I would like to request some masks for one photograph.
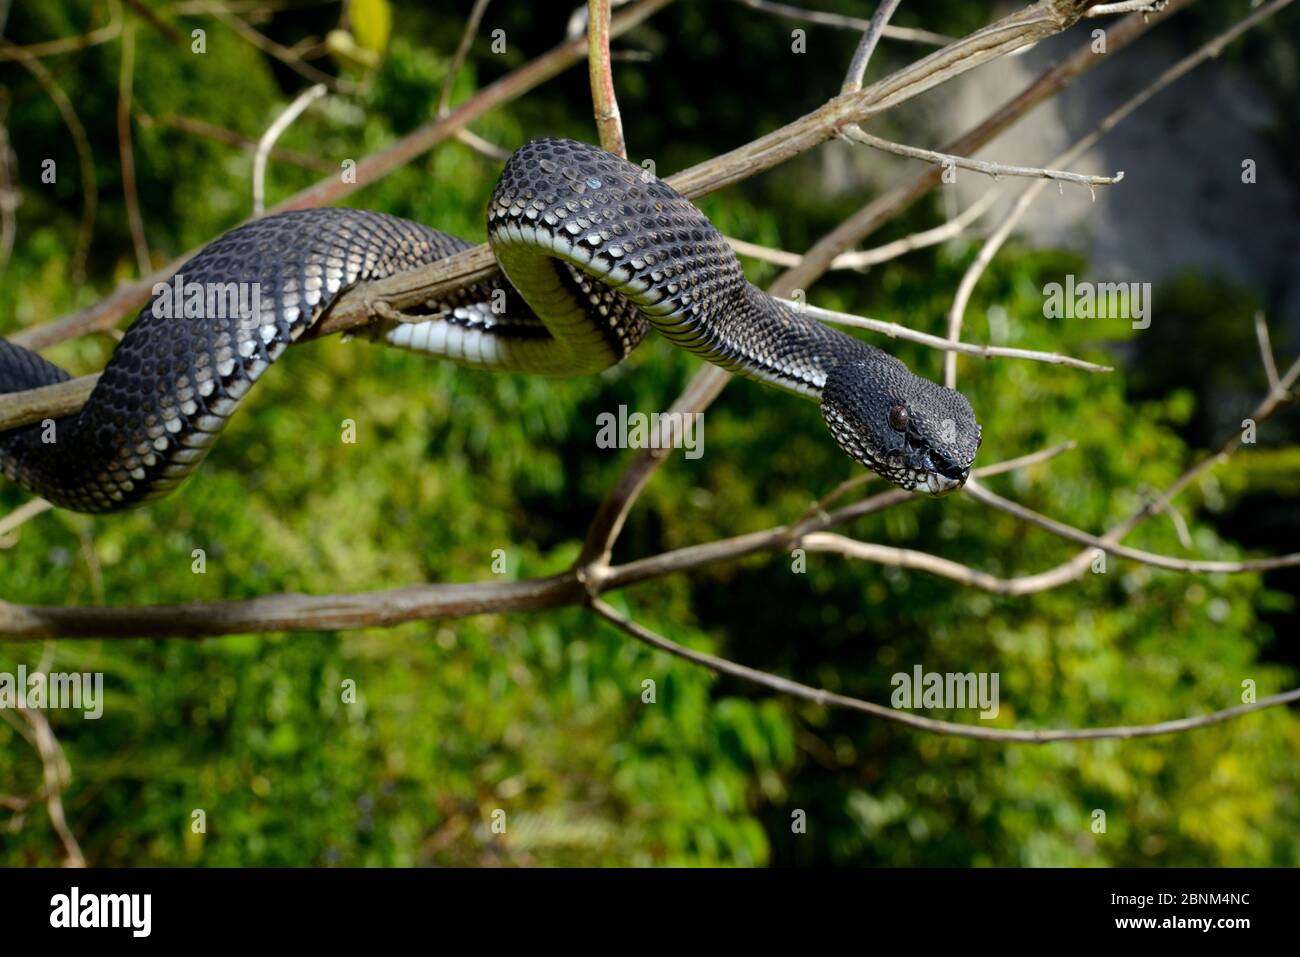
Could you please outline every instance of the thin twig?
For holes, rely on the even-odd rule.
[[[1270,391],[1274,392],[1280,390],[1281,384],[1272,348],[1267,324],[1262,310],[1257,310],[1254,315],[1254,324],[1262,361]]]
[[[1092,372],[1111,372],[1113,368],[1062,354],[1015,348],[966,343],[924,333],[893,323],[859,317],[821,308],[794,300],[783,300],[791,307],[818,320],[834,324],[867,329],[898,339],[915,342],[935,349],[971,355],[986,359],[995,358],[1016,358],[1069,366]]]
[[[129,228],[139,271],[143,275],[151,271],[152,263],[140,208],[136,177],[131,125],[135,47],[135,24],[128,24],[122,35],[118,101],[117,108],[117,128],[124,200]]]
[[[667,447],[677,437],[673,436],[667,441],[661,441],[657,446],[639,449],[633,459],[607,493],[590,524],[575,566],[580,569],[582,575],[602,575],[610,557],[613,546],[638,496],[670,451]],[[717,366],[708,365],[696,375],[669,409],[669,413],[662,421],[670,424],[670,432],[691,413],[700,412],[710,404],[729,380],[729,374]]]
[[[449,64],[439,95],[436,114],[440,118],[447,116],[450,111],[450,104],[455,82],[468,54],[490,0],[475,0],[458,45]]]
[[[276,119],[265,132],[258,142],[254,158],[252,181],[253,201],[253,216],[260,216],[264,213],[265,174],[268,157],[273,146],[285,130],[314,102],[328,93],[328,88],[323,84],[316,84],[299,94]]]
[[[9,547],[15,539],[11,537],[13,532],[29,520],[53,507],[47,500],[36,498],[27,501],[6,515],[0,518],[0,547]]]
[[[968,481],[964,488],[964,493],[981,503],[1008,513],[1020,519],[1068,540],[1093,547],[1117,556],[1164,569],[1192,573],[1238,573],[1263,571],[1300,565],[1300,552],[1262,559],[1234,561],[1220,561],[1180,559],[1128,547],[1088,533],[1046,516],[996,494],[976,481]]]
[[[1300,688],[1208,714],[1153,724],[1080,729],[1000,729],[934,719],[812,686],[740,664],[721,657],[688,648],[658,634],[623,615],[603,601],[594,599],[588,604],[592,611],[630,636],[656,649],[722,674],[825,707],[859,712],[934,734],[1012,743],[1040,744],[1057,741],[1137,738],[1183,732],[1230,720],[1250,713],[1300,700]]]
[[[511,151],[505,149],[475,134],[467,129],[461,129],[454,135],[457,140],[481,155],[496,162],[504,162],[512,155]]]
[[[613,79],[609,42],[610,0],[588,0],[587,32],[589,45],[588,56],[589,73],[594,115],[601,146],[608,152],[626,158],[626,147]]]
[[[980,198],[956,216],[937,226],[901,238],[871,249],[841,253],[829,265],[829,270],[860,270],[886,262],[913,251],[939,244],[959,236],[995,203],[1001,190],[995,186],[984,193]],[[800,254],[759,245],[731,237],[725,237],[737,254],[784,267],[797,266],[802,258]]]
[[[809,10],[767,0],[736,0],[753,9],[786,18],[860,32],[868,28],[870,21],[862,18],[815,10]],[[884,27],[883,36],[892,39],[943,47],[956,41],[953,37],[926,30],[891,25]]]
[[[21,192],[15,187],[16,169],[16,155],[11,146],[7,127],[0,123],[0,274],[7,270],[12,254],[16,233],[16,211],[21,201]]]
[[[62,791],[70,779],[70,771],[61,748],[45,714],[40,709],[22,708],[17,712],[30,726],[43,769],[45,804],[50,821],[65,850],[65,866],[81,868],[86,866],[85,858],[78,843],[67,822],[62,800]]]
[[[1044,168],[1008,165],[943,153],[889,141],[868,133],[857,126],[850,125],[841,132],[844,138],[893,154],[951,167],[966,169],[996,178],[1004,176],[1047,179],[1092,187],[1116,184],[1123,179],[1124,174],[1121,170],[1112,176],[1090,175]]]
[[[858,91],[862,88],[867,67],[877,45],[890,19],[902,0],[882,0],[862,36],[852,58],[841,90],[842,94]]]
[[[1160,11],[1165,6],[1165,0],[1121,0],[1121,2],[1099,4],[1088,11],[1086,15],[1091,18],[1126,13],[1152,13]]]
[[[125,0],[131,9],[154,28],[169,42],[175,46],[184,45],[185,37],[178,29],[150,7],[144,0]]]

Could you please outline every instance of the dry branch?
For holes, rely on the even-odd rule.
[[[601,147],[608,152],[624,158],[627,154],[621,119],[614,86],[610,53],[610,0],[588,0],[587,30],[589,43],[588,60],[594,115]]]
[[[956,155],[943,153],[889,141],[869,133],[856,126],[849,126],[842,131],[843,138],[886,152],[935,164],[969,170],[996,178],[1003,176],[1046,179],[1091,187],[1106,185],[1114,185],[1123,179],[1123,172],[1119,171],[1114,176],[1090,175],[1048,168],[1011,165],[972,159]]]
[[[265,177],[268,159],[274,145],[286,129],[314,102],[328,93],[328,88],[323,84],[318,83],[299,94],[277,117],[258,141],[255,152],[252,177],[253,207],[253,216],[260,216],[264,213]]]
[[[737,0],[737,2],[756,10],[789,19],[862,32],[868,28],[869,21],[861,18],[797,7],[768,0]],[[953,37],[922,29],[895,26],[891,24],[884,28],[883,35],[888,38],[937,46],[945,46],[955,41]]]
[[[792,307],[809,316],[824,322],[867,329],[895,338],[915,342],[935,349],[971,355],[986,359],[999,357],[1025,359],[1068,366],[1092,372],[1110,372],[1113,368],[1062,354],[1009,347],[971,344],[915,331],[894,323],[859,317],[806,304],[796,300],[784,300]]]
[[[854,711],[939,735],[1005,742],[1041,744],[1058,741],[1136,738],[1183,732],[1233,719],[1250,713],[1300,700],[1300,689],[1294,689],[1245,704],[1203,715],[1146,725],[1077,729],[1001,729],[934,719],[814,687],[703,652],[693,650],[663,637],[621,614],[604,602],[594,599],[590,604],[592,611],[624,632],[653,648],[702,666],[715,672],[825,707]]]

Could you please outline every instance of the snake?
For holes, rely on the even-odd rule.
[[[595,374],[624,360],[654,329],[672,344],[730,372],[817,402],[833,439],[850,458],[905,489],[937,495],[962,487],[982,438],[971,405],[961,393],[914,374],[899,358],[802,314],[799,307],[750,285],[729,242],[689,200],[644,168],[592,145],[549,137],[526,142],[506,161],[487,206],[487,237],[501,271],[489,278],[397,314],[377,315],[358,335],[379,343],[494,372],[566,376]],[[171,492],[199,466],[249,390],[273,363],[354,286],[418,268],[470,248],[472,243],[416,222],[357,208],[321,208],[272,214],[253,220],[210,242],[161,284],[119,341],[88,399],[77,412],[0,433],[0,466],[7,478],[58,507],[81,512],[111,512],[141,506]],[[0,394],[64,382],[69,373],[33,352],[0,338]]]

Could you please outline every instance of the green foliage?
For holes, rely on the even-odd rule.
[[[54,670],[104,671],[108,694],[102,720],[49,713],[74,775],[64,797],[70,822],[91,863],[176,865],[667,864],[1187,865],[1300,863],[1299,721],[1282,709],[1181,736],[1032,747],[939,738],[770,696],[647,649],[577,608],[406,625],[391,629],[165,641],[60,642],[51,646]],[[509,578],[554,574],[574,558],[588,519],[629,455],[594,448],[596,414],[618,407],[661,409],[697,369],[698,362],[654,338],[622,366],[596,378],[551,381],[475,373],[359,342],[325,341],[290,350],[252,394],[200,472],[175,495],[141,511],[97,519],[51,511],[28,523],[1,556],[4,599],[35,604],[145,604],[377,589],[418,582],[492,580],[493,550],[504,549]],[[805,575],[776,553],[643,584],[610,600],[675,640],[849,694],[886,702],[897,671],[998,671],[1002,682],[998,727],[1073,727],[1150,722],[1237,705],[1246,678],[1264,695],[1296,684],[1295,668],[1276,662],[1270,614],[1286,613],[1292,600],[1254,576],[1184,576],[1110,559],[1106,572],[1030,597],[1001,598],[921,574],[812,554]],[[1010,248],[995,261],[967,314],[969,340],[1070,352],[1121,366],[1108,377],[1028,362],[961,360],[961,382],[984,424],[983,464],[1072,439],[1078,447],[1052,461],[989,481],[1000,493],[1094,531],[1124,518],[1192,461],[1184,430],[1205,411],[1195,390],[1132,382],[1122,357],[1135,335],[1126,322],[1044,320],[1042,285],[1082,266],[1075,256]],[[855,470],[828,439],[815,405],[737,381],[707,413],[703,459],[672,458],[646,490],[616,550],[619,561],[785,522]],[[9,120],[23,175],[18,242],[0,290],[0,332],[31,325],[95,300],[132,268],[115,163],[116,46],[103,45],[59,75],[89,126],[103,192],[90,289],[66,285],[81,200],[70,175],[51,196],[34,178],[34,142],[77,169],[59,117],[30,80],[8,69],[17,104]],[[753,41],[743,80],[701,86],[689,72],[619,66],[630,143],[652,145],[662,173],[749,138],[825,98],[854,42],[845,34],[794,92],[761,64],[788,46],[788,28],[721,4],[679,4],[640,37],[698,37],[682,58],[728,58],[727,22]],[[394,36],[357,105],[329,104],[294,123],[280,144],[337,162],[370,154],[429,117],[464,13],[394,3]],[[158,125],[135,131],[146,224],[159,261],[206,240],[248,214],[250,156]],[[184,56],[147,28],[140,31],[138,105],[151,116],[191,115],[256,137],[295,92],[231,32],[212,27],[209,57]],[[929,551],[1004,577],[1043,572],[1076,553],[1067,543],[960,497],[914,501],[849,527],[865,540]],[[496,166],[452,142],[403,167],[349,200],[479,240]],[[936,332],[974,245],[961,241],[818,286],[815,301]],[[724,232],[798,249],[852,209],[796,190],[799,164],[703,202]],[[1180,499],[1197,556],[1239,558],[1232,527],[1211,522],[1244,496],[1269,495],[1295,516],[1296,450],[1255,448]],[[475,124],[477,133],[505,144],[544,134],[592,136],[579,70]],[[59,846],[41,807],[0,824],[0,864],[58,864]],[[41,785],[41,764],[11,722],[0,722],[0,793],[29,794]],[[1190,319],[1249,322],[1251,294],[1223,287],[1215,297],[1173,286],[1166,293]],[[514,63],[542,49],[539,5],[501,5]],[[13,35],[33,39],[77,32],[85,21],[57,5],[28,6]],[[78,373],[103,364],[113,344],[102,337],[59,346],[50,356]],[[1184,555],[1174,524],[1157,516],[1127,540],[1137,547]],[[319,174],[273,162],[268,203],[310,184]],[[0,643],[0,672],[37,664],[42,645]],[[506,67],[471,56],[455,98]],[[889,343],[918,372],[938,374],[938,353]],[[951,33],[984,21],[968,4],[947,4]],[[0,513],[25,499],[9,484],[0,487]],[[898,228],[934,222],[933,209],[919,208]],[[357,422],[357,443],[340,442],[343,418]],[[192,833],[193,810],[206,812],[207,833]],[[193,573],[193,549],[205,550],[206,573]],[[506,813],[506,836],[491,831],[496,810]],[[1094,810],[1106,812],[1107,832],[1092,832]],[[807,833],[791,831],[795,811],[806,812]]]

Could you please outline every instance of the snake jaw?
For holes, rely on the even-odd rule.
[[[962,487],[965,483],[965,477],[959,478],[952,478],[932,472],[926,475],[925,480],[926,490],[932,495],[937,497],[945,495]]]

